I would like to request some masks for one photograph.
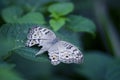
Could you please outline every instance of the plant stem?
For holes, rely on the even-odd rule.
[[[97,22],[98,22],[100,32],[101,36],[102,37],[106,47],[109,53],[113,53],[111,54],[117,57],[120,57],[120,53],[119,48],[120,50],[120,45],[117,33],[114,26],[111,21],[110,22],[109,15],[107,13],[107,8],[106,10],[105,2],[101,0],[96,0],[94,4],[95,4],[94,8]]]

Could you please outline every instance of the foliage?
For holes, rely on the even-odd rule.
[[[85,55],[84,63],[82,64],[82,68],[81,69],[77,69],[77,72],[81,74],[85,75],[91,79],[92,80],[107,80],[105,79],[106,71],[105,70],[109,67],[107,66],[113,62],[113,59],[109,56],[105,55],[100,52],[96,51],[92,52],[90,52]]]
[[[20,23],[20,24],[24,23],[28,23],[41,24],[45,24],[45,21],[43,15],[39,12],[30,12],[26,14],[23,16],[21,15],[23,15],[23,11],[21,7],[13,6],[8,8],[7,8],[2,11],[2,16],[4,20],[8,23]]]
[[[21,78],[20,75],[19,75],[14,71],[12,70],[13,66],[11,65],[9,65],[5,63],[1,63],[0,66],[0,79],[3,80],[25,80]]]
[[[76,4],[82,4],[77,2],[76,3],[73,1],[69,2],[65,0],[61,1],[61,0],[56,1],[44,0],[46,1],[40,0],[33,1],[31,0],[26,1],[24,0],[2,0],[0,4],[0,14],[1,12],[0,22],[1,26],[0,27],[0,80],[57,80],[62,79],[62,80],[66,79],[71,80],[76,80],[80,79],[85,80],[119,80],[120,78],[120,61],[118,56],[118,59],[106,51],[101,49],[102,48],[98,48],[98,51],[95,51],[96,47],[101,44],[99,42],[101,39],[97,41],[95,41],[96,36],[97,37],[102,38],[102,37],[98,35],[97,29],[95,23],[90,19],[82,15],[76,13],[76,9],[78,12],[81,8],[75,7],[79,5]],[[75,45],[76,46],[83,52],[84,56],[84,62],[81,64],[64,64],[62,63],[57,66],[50,65],[50,61],[48,57],[47,52],[42,55],[38,56],[40,57],[35,57],[35,53],[37,53],[40,49],[40,47],[36,47],[36,46],[30,48],[25,46],[25,43],[27,39],[26,37],[28,33],[29,28],[30,28],[37,25],[48,28],[55,32],[56,35],[61,39],[69,42]],[[93,42],[93,44],[89,45],[91,49],[86,49],[85,44],[90,43]],[[87,37],[86,43],[85,41],[83,41],[83,37]],[[94,47],[94,41],[100,44],[98,44]],[[90,1],[87,1],[87,6],[89,2]],[[103,45],[101,47],[105,48]],[[91,41],[91,37],[93,41]],[[108,45],[110,44],[105,44]]]
[[[83,17],[82,16],[70,15],[69,18],[69,20],[66,26],[70,29],[76,32],[86,32],[90,33],[94,35],[94,33],[96,30],[95,24],[90,20]],[[81,26],[81,27],[80,28],[80,26]]]

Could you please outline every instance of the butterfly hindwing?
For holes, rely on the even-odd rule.
[[[83,54],[81,52],[77,47],[72,44],[65,41],[60,41],[59,44],[61,46],[58,46],[59,52],[59,60],[64,63],[81,63],[83,58]]]
[[[51,56],[56,55],[57,53],[58,58],[57,56],[57,61],[60,63],[61,62],[70,64],[68,63],[81,63],[82,61],[83,56],[79,49],[70,43],[64,41],[60,41],[58,42],[54,45],[47,51],[49,52],[48,55]],[[51,63],[54,62],[53,58],[50,57],[51,61]]]

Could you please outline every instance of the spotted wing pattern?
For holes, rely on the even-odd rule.
[[[60,41],[58,42],[49,49],[48,52],[49,58],[51,59],[51,63],[54,65],[56,65],[60,63],[60,62],[69,64],[70,63],[82,63],[83,59],[83,56],[80,50],[76,47],[70,43],[64,41]],[[56,55],[58,56],[53,56]]]
[[[42,49],[37,53],[35,54],[38,55],[46,51],[52,46],[54,42],[52,42],[56,40],[56,35],[49,29],[38,26],[36,27],[30,28],[30,30],[28,32],[27,38],[28,40],[26,42],[26,46],[30,47],[34,45],[38,44],[38,46],[42,46]]]
[[[55,32],[53,32],[49,29],[41,27],[34,27],[30,29],[27,36],[28,39],[41,39],[46,40],[44,39],[49,40],[47,39],[52,40],[56,38],[56,35],[53,33]]]

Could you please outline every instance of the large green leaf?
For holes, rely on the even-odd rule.
[[[58,31],[60,28],[64,26],[65,22],[66,19],[64,18],[60,18],[58,19],[51,19],[49,23],[50,23],[50,25],[53,29],[54,31]]]
[[[73,11],[74,7],[75,6],[71,3],[69,2],[66,2],[62,3],[56,3],[48,7],[48,11],[52,14],[51,16],[53,17],[57,15],[60,16],[66,15],[71,12]]]
[[[13,6],[11,7],[10,7],[3,9],[2,14],[2,16],[5,22],[10,23],[15,23],[16,22],[19,17],[20,19],[20,17],[23,12],[23,10],[19,7]]]
[[[86,32],[94,34],[94,33],[96,30],[95,24],[90,20],[81,16],[79,16],[71,15],[70,17],[69,15],[69,20],[66,25],[67,27],[68,28],[76,32]]]
[[[0,79],[3,80],[25,80],[23,79],[14,71],[9,67],[7,66],[9,65],[1,64],[0,65]]]
[[[37,50],[32,48],[25,47],[25,41],[28,39],[26,38],[28,33],[29,28],[34,27],[39,25],[31,24],[5,24],[7,25],[3,25],[0,29],[0,46],[1,44],[0,49],[0,55],[1,57],[7,54],[8,52],[12,51],[14,51],[10,53],[14,53],[13,52],[17,53],[23,57],[27,59],[40,62],[43,61],[49,61],[43,57],[39,56],[41,57],[35,57],[35,53],[36,53],[41,49]]]
[[[41,24],[45,24],[46,23],[44,17],[41,13],[37,12],[31,12],[18,19],[18,23],[28,23]]]
[[[119,60],[115,60],[115,61],[108,65],[106,72],[105,79],[108,80],[120,80],[120,58]]]
[[[7,52],[23,47],[25,47],[25,43],[27,34],[30,27],[37,26],[33,24],[6,24],[4,25],[0,28],[0,46],[1,44],[0,49],[0,53],[1,57],[3,55],[5,55],[5,53],[9,53]]]
[[[93,80],[105,80],[105,75],[107,67],[113,60],[110,56],[104,55],[103,53],[96,51],[97,52],[93,51],[95,52],[90,52],[85,55],[84,53],[84,61],[82,65],[79,65],[82,67],[78,69],[77,68],[77,72],[87,77],[88,79]]]

